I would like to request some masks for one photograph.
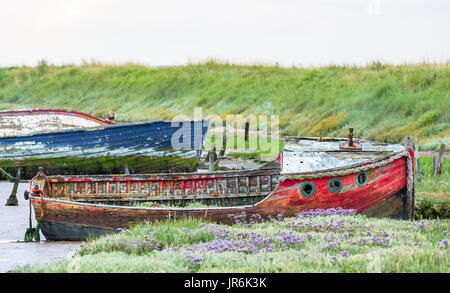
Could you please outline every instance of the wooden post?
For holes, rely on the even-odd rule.
[[[248,141],[249,135],[249,125],[250,121],[248,118],[245,123],[245,141]]]
[[[214,171],[214,167],[215,155],[216,155],[215,153],[216,147],[215,149],[215,144],[213,144],[211,149],[208,154],[209,168],[209,172],[213,172]]]
[[[6,206],[18,206],[18,201],[16,195],[18,187],[18,185],[20,181],[21,171],[21,167],[19,167],[15,178],[14,184],[11,195],[9,197],[6,203]]]
[[[438,156],[434,156],[433,163],[433,175],[435,176],[439,176],[442,172],[442,168],[444,160],[444,154],[445,144],[441,143],[440,148],[440,150]]]
[[[409,136],[405,136],[404,141],[404,146],[407,148],[413,148],[413,140],[411,135],[407,135]]]
[[[419,153],[418,140],[416,135],[415,138],[415,155],[416,175],[416,179],[419,183],[421,180],[421,175],[419,159]]]
[[[219,154],[220,156],[224,156],[225,154],[227,141],[227,137],[229,129],[229,128],[225,121],[223,125],[224,127],[223,137],[222,144],[222,149]]]

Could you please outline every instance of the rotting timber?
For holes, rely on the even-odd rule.
[[[305,138],[287,137],[283,149],[277,160],[258,170],[229,171],[205,173],[156,174],[152,175],[50,176],[46,179],[42,197],[32,194],[31,199],[36,215],[43,215],[42,231],[46,238],[52,240],[74,240],[85,239],[90,235],[97,235],[114,232],[119,228],[126,228],[138,222],[181,218],[186,217],[206,219],[221,223],[231,223],[230,215],[239,215],[248,220],[255,216],[265,218],[282,213],[286,216],[293,216],[299,212],[315,209],[337,208],[352,209],[359,213],[370,216],[409,219],[413,217],[414,197],[413,150],[402,146],[358,140],[361,150],[339,148],[348,139],[332,138]],[[186,205],[194,201],[199,202],[208,206],[195,208]],[[153,202],[162,206],[135,206],[145,202]]]

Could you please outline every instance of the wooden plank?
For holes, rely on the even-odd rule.
[[[413,140],[411,135],[407,135],[409,136],[405,136],[404,141],[404,146],[407,148],[413,148]]]

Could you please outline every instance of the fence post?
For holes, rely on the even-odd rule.
[[[415,154],[416,172],[416,178],[419,183],[421,180],[420,162],[419,161],[419,153],[418,140],[416,135],[415,138]]]
[[[407,148],[413,148],[413,143],[412,136],[410,135],[406,136],[405,135],[404,142],[404,146]]]
[[[249,125],[250,121],[248,118],[245,123],[245,141],[248,141],[249,135]]]
[[[229,129],[229,126],[228,126],[225,121],[223,124],[224,129],[223,136],[222,145],[222,149],[219,154],[220,156],[224,156],[225,154],[227,141],[227,137]]]
[[[444,154],[445,144],[441,143],[439,153],[437,156],[434,156],[433,161],[433,175],[435,176],[439,176],[442,172],[442,168],[444,160]]]
[[[209,168],[209,172],[213,172],[214,170],[214,165],[216,158],[216,149],[215,144],[213,144],[210,151],[208,153]]]

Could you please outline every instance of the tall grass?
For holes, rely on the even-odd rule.
[[[345,136],[350,126],[355,127],[355,136],[387,142],[401,142],[405,135],[411,134],[419,136],[419,144],[428,149],[435,149],[441,141],[447,142],[450,135],[450,76],[449,63],[437,64],[402,65],[397,66],[375,63],[364,67],[336,66],[317,68],[282,68],[275,66],[242,66],[212,62],[201,64],[157,69],[134,64],[117,65],[85,64],[81,66],[54,66],[43,61],[36,67],[18,67],[0,68],[0,109],[37,108],[63,108],[76,110],[103,117],[111,110],[115,112],[118,120],[139,121],[158,119],[169,119],[178,114],[193,116],[194,107],[203,107],[203,114],[243,114],[272,114],[280,116],[280,128],[284,134],[316,136]]]

